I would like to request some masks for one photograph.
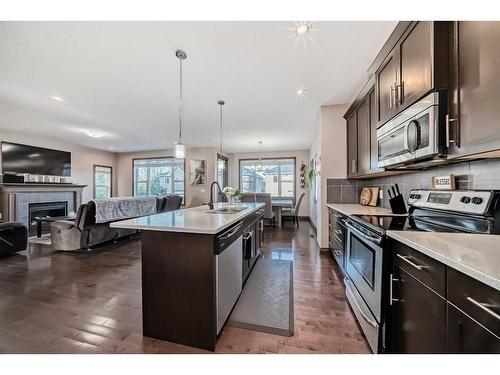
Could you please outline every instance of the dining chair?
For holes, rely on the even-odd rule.
[[[240,198],[240,200],[243,204],[244,202],[251,203],[265,203],[265,208],[264,219],[269,220],[274,227],[275,223],[275,213],[272,208],[271,193],[243,193]]]
[[[301,192],[296,202],[293,206],[291,210],[283,211],[282,214],[282,218],[289,217],[291,217],[294,223],[295,225],[296,223],[298,228],[299,226],[299,212],[301,204],[305,195],[305,192]]]

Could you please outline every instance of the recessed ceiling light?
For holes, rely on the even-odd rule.
[[[311,26],[305,23],[301,23],[297,25],[296,30],[297,35],[302,36],[304,36],[311,28]]]
[[[94,130],[85,130],[85,133],[89,136],[93,138],[100,138],[104,136],[105,134],[106,133]]]
[[[300,100],[305,98],[308,92],[308,88],[303,85],[299,86],[295,89],[294,94],[296,100]]]
[[[63,102],[64,100],[64,99],[58,96],[52,96],[50,97],[54,100]]]

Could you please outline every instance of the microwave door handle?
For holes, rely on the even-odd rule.
[[[404,127],[404,149],[409,153],[413,153],[410,148],[408,142],[408,131],[409,123],[406,123]]]

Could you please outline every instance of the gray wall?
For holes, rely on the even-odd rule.
[[[496,189],[500,190],[500,159],[485,160],[475,161],[436,167],[414,172],[410,172],[399,175],[362,180],[334,179],[327,179],[327,203],[359,203],[359,197],[362,187],[367,186],[373,186],[380,187],[384,192],[384,198],[377,205],[389,208],[389,197],[387,191],[394,183],[398,183],[400,189],[403,194],[406,202],[411,189],[419,188],[432,188],[432,177],[453,174],[456,176],[457,184],[457,189]]]

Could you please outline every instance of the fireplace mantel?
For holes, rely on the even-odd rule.
[[[82,194],[83,190],[87,185],[56,183],[0,183],[0,210],[2,221],[19,221],[27,225],[28,217],[27,208],[29,203],[38,202],[45,202],[67,200],[69,209],[76,211],[82,202]]]

